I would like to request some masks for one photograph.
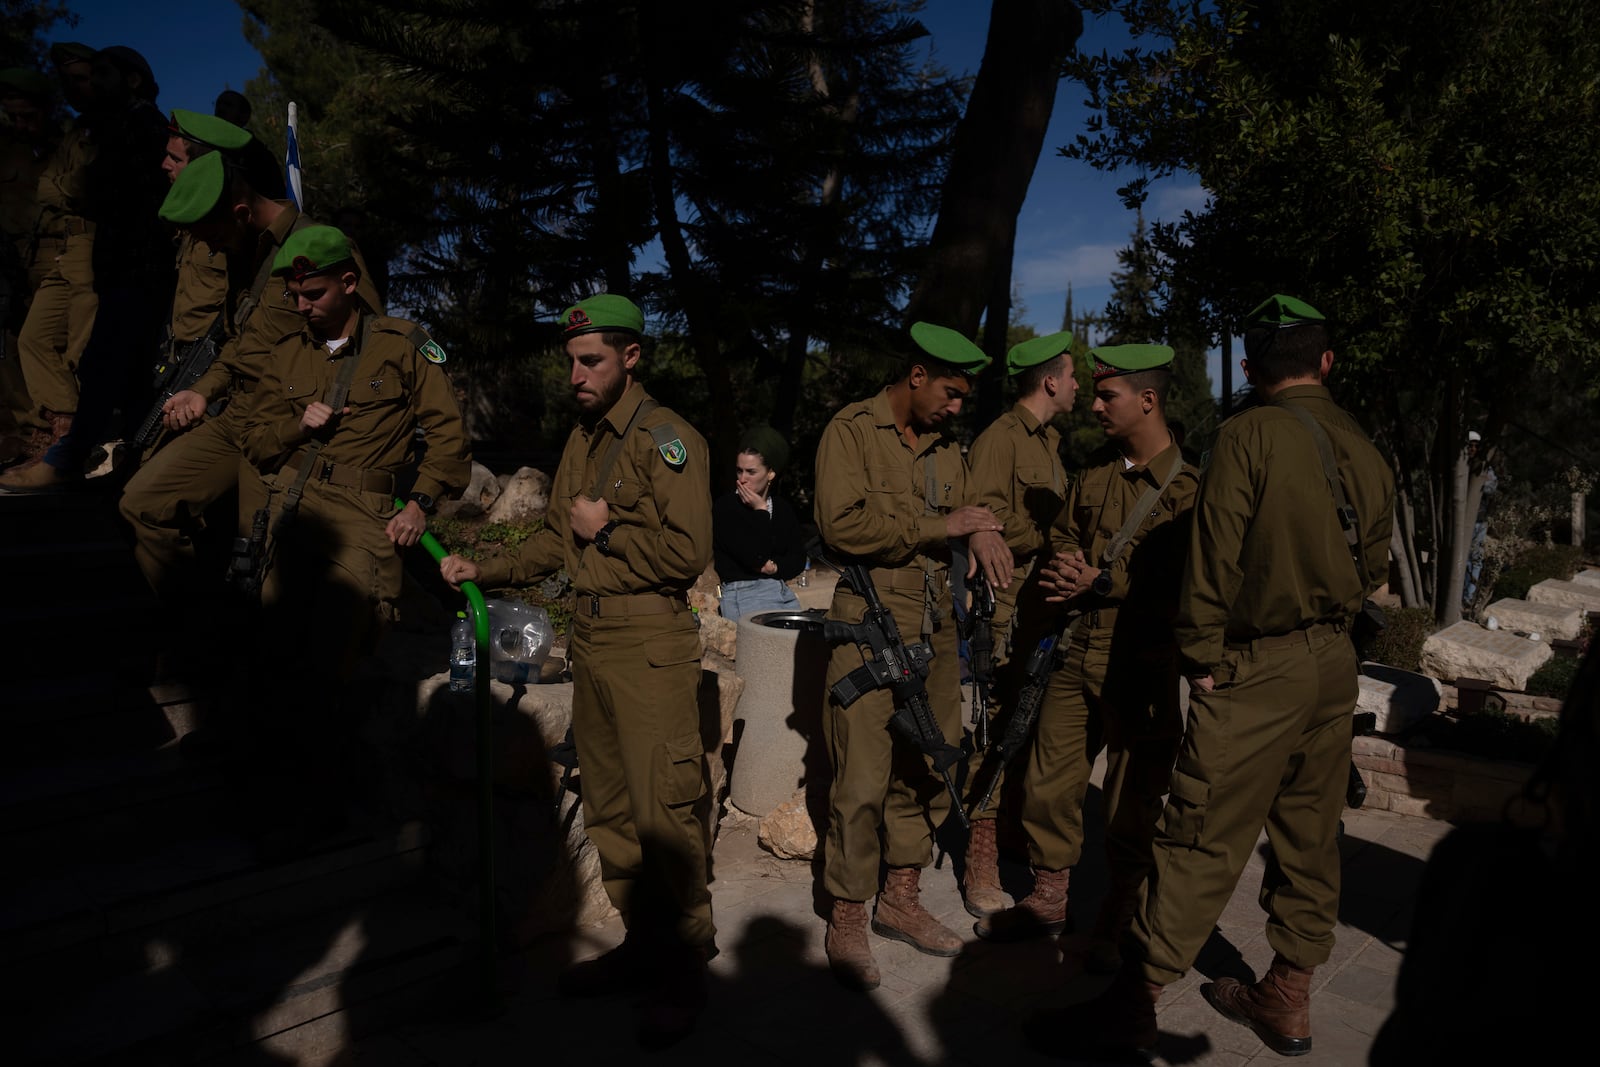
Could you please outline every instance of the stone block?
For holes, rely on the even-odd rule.
[[[1600,586],[1591,582],[1565,581],[1547,579],[1533,586],[1529,591],[1526,600],[1536,603],[1569,606],[1584,611],[1600,611]]]
[[[827,763],[820,731],[829,648],[816,628],[794,629],[763,625],[754,621],[766,614],[742,618],[737,624],[737,673],[746,686],[738,711],[739,724],[729,799],[741,812],[760,817],[772,812]]]
[[[446,517],[453,516],[467,518],[483,515],[491,508],[502,493],[502,486],[493,472],[482,463],[474,461],[471,466],[470,480],[466,489],[459,499],[442,502],[439,506],[439,515]]]
[[[549,504],[551,480],[547,474],[532,467],[522,467],[515,472],[507,483],[503,491],[488,510],[487,517],[489,522],[526,523],[544,516]]]
[[[1472,622],[1461,621],[1429,636],[1424,643],[1421,665],[1425,673],[1442,680],[1470,677],[1486,679],[1497,688],[1522,691],[1532,674],[1554,655],[1548,644],[1526,640],[1502,631],[1490,631]]]
[[[1553,602],[1546,603],[1505,597],[1490,604],[1486,610],[1486,616],[1494,618],[1502,631],[1537,632],[1546,644],[1553,640],[1575,638],[1581,630],[1585,610],[1577,606]],[[1596,592],[1600,595],[1600,586],[1596,586]]]
[[[1576,583],[1592,585],[1600,589],[1600,568],[1586,568],[1578,572],[1572,580]]]
[[[1376,717],[1375,732],[1390,734],[1401,733],[1437,710],[1441,700],[1441,689],[1438,681],[1425,675],[1371,662],[1362,664],[1356,712],[1372,712]]]
[[[758,843],[780,859],[809,860],[814,856],[818,843],[816,826],[807,805],[807,790],[802,787],[759,822]]]

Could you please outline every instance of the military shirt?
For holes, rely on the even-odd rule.
[[[885,567],[922,566],[930,570],[947,569],[950,558],[944,515],[969,502],[966,465],[954,438],[934,429],[921,434],[914,450],[897,429],[886,389],[870,399],[852,404],[839,411],[825,428],[817,450],[814,516],[824,541],[835,551]]]
[[[196,240],[189,232],[182,232],[176,250],[177,282],[173,301],[170,328],[173,339],[180,342],[189,342],[204,336],[223,307],[227,297],[229,280],[225,253],[214,252],[203,242]]]
[[[88,166],[96,154],[92,134],[81,117],[70,122],[38,179],[37,200],[40,214],[37,229],[42,235],[59,235],[67,219],[82,216]]]
[[[708,448],[703,438],[677,414],[660,405],[638,417],[630,431],[626,428],[643,402],[649,398],[643,387],[635,383],[592,428],[579,424],[568,437],[554,481],[544,527],[510,554],[481,563],[479,583],[489,588],[523,583],[565,567],[579,595],[610,596],[653,592],[670,595],[684,594],[709,565],[713,547]],[[610,519],[618,524],[609,538],[608,554],[571,534],[569,505],[580,495],[590,497],[605,454],[626,429],[627,436],[599,494],[608,504]]]
[[[1003,534],[1015,562],[1012,587],[995,591],[997,598],[1015,603],[1019,582],[1026,580],[1049,545],[1049,530],[1062,509],[1067,490],[1067,476],[1059,454],[1060,434],[1053,426],[1043,424],[1020,402],[990,425],[976,438],[969,452],[969,482],[974,503],[987,507],[1004,526]]]
[[[262,264],[271,260],[292,231],[317,223],[303,216],[290,201],[275,201],[283,208],[270,226],[258,236],[255,249],[249,255],[228,254],[230,338],[219,353],[218,358],[192,388],[210,402],[228,394],[230,388],[239,387],[229,405],[235,406],[235,417],[247,415],[248,400],[236,394],[241,391],[248,395],[263,375],[273,348],[283,338],[299,330],[304,321],[281,278],[269,277],[257,306],[241,328],[233,319],[248,294]],[[351,247],[360,275],[357,293],[369,309],[381,315],[383,308],[361,253],[352,242]]]
[[[428,334],[408,321],[363,313],[351,339],[334,353],[305,326],[275,344],[258,387],[252,415],[243,435],[244,452],[261,471],[272,472],[313,438],[300,424],[301,416],[312,401],[328,401],[350,347],[360,344],[346,402],[350,412],[339,417],[318,456],[318,460],[373,471],[398,472],[414,461],[416,428],[423,430],[428,445],[413,488],[436,498],[465,487],[470,478],[470,462],[462,420],[452,385],[442,368],[422,354]]]
[[[29,266],[29,246],[32,242],[37,209],[38,178],[48,158],[37,154],[31,145],[13,142],[0,144],[0,235],[16,249],[16,261],[23,266]]]
[[[1195,527],[1181,589],[1177,630],[1180,652],[1196,670],[1206,671],[1220,662],[1225,643],[1284,634],[1313,624],[1348,619],[1385,579],[1395,491],[1390,467],[1352,417],[1337,406],[1324,386],[1289,386],[1268,403],[1243,411],[1222,425],[1201,480],[1195,514]],[[1344,491],[1356,514],[1364,570],[1359,576],[1339,524],[1314,435],[1285,406],[1302,406],[1321,424],[1330,439]]]
[[[1109,547],[1146,491],[1158,486],[1176,460],[1182,465],[1142,520],[1120,555],[1109,567],[1112,590],[1103,597],[1087,591],[1072,600],[1071,608],[1096,611],[1091,618],[1096,631],[1110,632],[1114,626],[1119,640],[1167,647],[1170,656],[1171,628],[1189,529],[1189,517],[1196,495],[1199,471],[1181,458],[1181,452],[1174,442],[1144,465],[1130,465],[1114,443],[1096,449],[1074,482],[1051,536],[1054,552],[1070,553],[1080,550],[1091,566],[1101,567]]]

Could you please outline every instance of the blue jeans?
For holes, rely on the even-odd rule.
[[[789,610],[799,611],[802,605],[787,584],[775,578],[762,578],[753,580],[723,583],[721,600],[719,609],[722,616],[735,621],[745,616],[768,611]]]

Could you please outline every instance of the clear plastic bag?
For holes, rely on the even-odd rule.
[[[486,601],[489,617],[489,646],[492,676],[497,680],[513,684],[538,682],[543,664],[550,654],[554,633],[548,614],[541,608],[515,601],[490,599]]]

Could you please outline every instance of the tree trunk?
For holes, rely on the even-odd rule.
[[[1059,82],[1062,64],[1082,32],[1082,16],[1076,5],[1062,0],[994,0],[984,55],[965,113],[954,132],[951,160],[926,264],[907,308],[908,321],[930,320],[972,336],[1000,278],[1002,290],[1009,291],[1010,262],[1007,252],[1014,240],[1017,218],[1042,149]]]

